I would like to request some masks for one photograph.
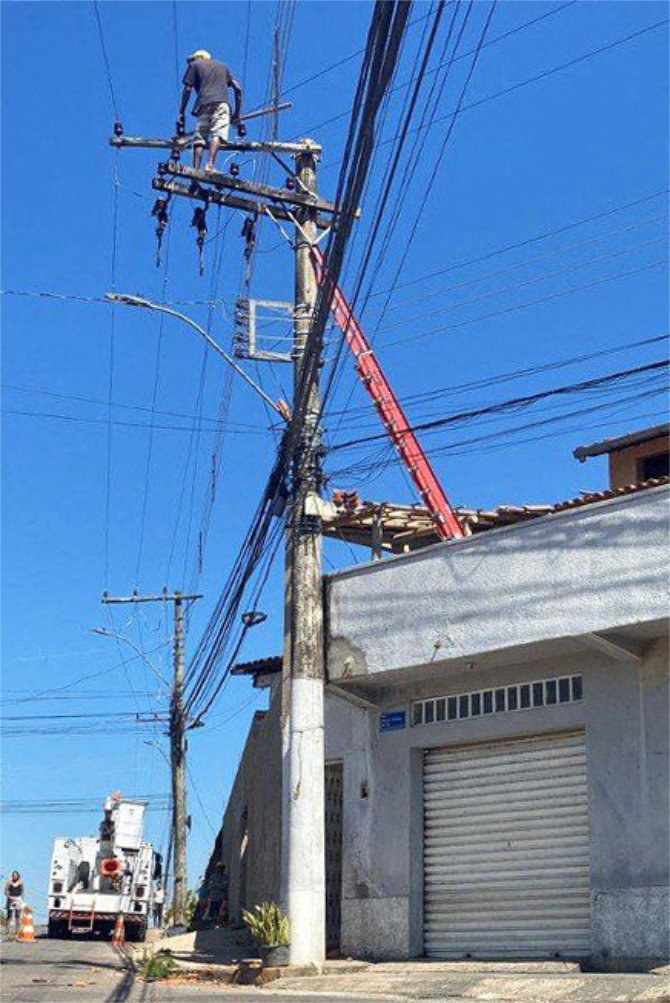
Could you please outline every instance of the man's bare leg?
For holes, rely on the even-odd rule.
[[[212,137],[210,141],[209,150],[209,159],[205,169],[207,171],[214,171],[216,158],[220,148],[221,148],[221,140],[217,137]]]
[[[198,145],[193,147],[193,166],[195,170],[199,170],[201,165],[203,154],[205,149],[204,145]]]

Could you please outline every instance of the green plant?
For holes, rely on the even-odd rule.
[[[169,952],[161,951],[147,959],[143,967],[143,972],[145,980],[152,980],[169,978],[176,970],[177,966],[175,960]]]
[[[243,920],[248,927],[255,942],[258,947],[285,946],[289,945],[289,921],[276,904],[271,902],[265,902],[255,906],[252,911],[242,910]]]

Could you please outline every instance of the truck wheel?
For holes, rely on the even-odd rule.
[[[128,930],[127,939],[133,943],[141,943],[145,941],[146,937],[147,927],[146,923],[141,923],[137,924],[132,924]]]
[[[67,926],[63,921],[53,920],[48,920],[48,937],[51,939],[64,939],[67,935]]]

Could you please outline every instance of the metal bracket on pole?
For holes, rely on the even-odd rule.
[[[260,362],[267,361],[273,362],[290,363],[294,360],[292,350],[286,353],[260,349],[257,342],[258,314],[258,308],[293,318],[294,312],[293,304],[287,302],[255,299],[238,300],[236,306],[236,320],[242,330],[236,335],[236,339],[242,344],[235,354]]]

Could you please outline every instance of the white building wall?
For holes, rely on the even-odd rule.
[[[442,667],[430,682],[386,689],[378,695],[382,710],[409,710],[412,699],[580,673],[584,676],[584,697],[581,702],[380,733],[378,715],[330,696],[326,706],[326,759],[342,759],[344,767],[344,845],[342,950],[345,955],[395,959],[423,954],[422,759],[426,748],[585,729],[588,767],[593,960],[603,965],[632,958],[664,958],[668,952],[668,819],[669,815],[667,638],[645,643],[641,663],[615,662],[602,655],[587,653],[455,675]]]
[[[601,965],[628,958],[666,957],[668,950],[668,616],[667,593],[668,488],[662,487],[453,543],[328,576],[328,678],[378,702],[380,710],[406,710],[407,728],[380,734],[378,715],[329,698],[326,713],[326,756],[344,761],[345,868],[343,878],[343,951],[347,954],[397,958],[422,954],[422,753],[425,748],[585,728],[589,779],[593,957]],[[411,701],[422,696],[439,696],[575,673],[585,676],[582,702],[410,728]],[[570,640],[605,631],[625,646],[615,658]],[[640,656],[626,658],[626,642]]]
[[[461,658],[465,659],[528,644],[598,632],[667,617],[668,487],[663,487],[557,514],[521,525],[490,531],[466,540],[437,545],[426,550],[333,574],[327,577],[328,617],[328,665],[331,681],[353,679]]]

